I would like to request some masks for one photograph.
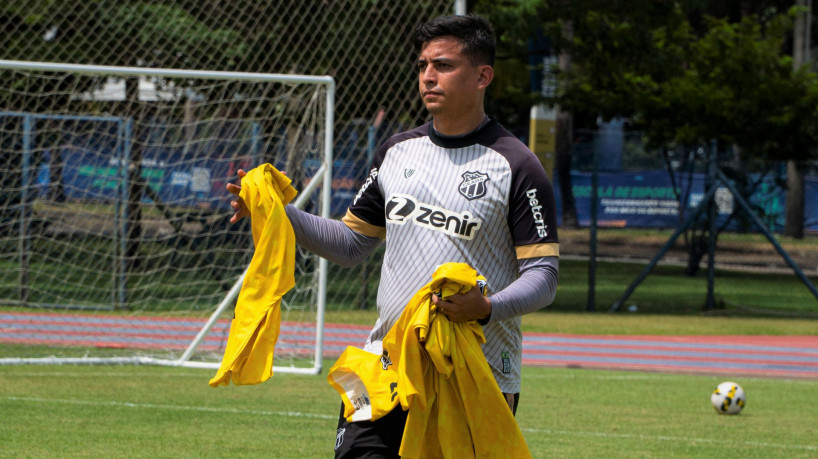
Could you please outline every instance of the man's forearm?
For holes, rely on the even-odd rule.
[[[558,257],[543,257],[530,259],[519,260],[520,277],[504,289],[490,296],[492,310],[489,321],[502,320],[536,311],[550,304],[554,300],[558,281],[559,261]]]
[[[286,212],[295,232],[297,243],[308,250],[328,260],[345,267],[353,266],[363,261],[379,243],[380,239],[363,235],[352,230],[340,221],[319,217],[300,210],[289,204],[286,208]]]

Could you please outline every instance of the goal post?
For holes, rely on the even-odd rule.
[[[240,168],[248,169],[267,162],[287,172],[299,193],[294,205],[329,218],[331,212],[335,83],[331,76],[249,73],[47,63],[0,60],[0,181],[0,342],[7,350],[0,364],[62,363],[115,364],[129,363],[218,368],[226,344],[232,310],[253,250],[247,222],[230,226],[230,196],[224,188]],[[274,372],[319,373],[321,369],[328,262],[298,248],[295,287],[282,299],[282,329],[276,351]]]

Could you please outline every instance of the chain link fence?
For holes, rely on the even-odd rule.
[[[329,75],[336,80],[333,213],[339,217],[360,185],[374,148],[389,135],[422,122],[426,115],[418,97],[414,73],[414,52],[411,38],[414,27],[429,18],[454,12],[455,4],[452,0],[426,0],[407,2],[380,2],[372,0],[234,1],[81,1],[9,0],[0,5],[3,32],[0,36],[0,59],[9,60],[135,67],[288,74]],[[24,74],[2,73],[9,90],[0,111],[9,112],[65,113],[68,99],[56,97],[38,99],[37,107],[21,106],[14,94],[62,94],[104,92],[121,83],[128,97],[171,90],[162,81],[118,82],[79,77],[32,78]],[[373,308],[380,258],[375,256],[353,272],[335,267],[330,271],[328,309]],[[308,167],[300,161],[287,161],[278,148],[261,148],[253,161],[270,162],[286,170],[296,183],[304,185]],[[17,197],[8,190],[21,189],[19,165],[11,154],[2,157],[3,206],[14,208]],[[36,198],[46,203],[64,206],[65,194],[47,193]],[[142,199],[141,219],[156,213],[152,199]],[[225,205],[207,218],[228,220],[232,211]],[[119,109],[96,106],[95,115],[120,115]],[[146,254],[135,253],[133,264],[157,263]],[[49,159],[52,176],[62,165]],[[223,184],[236,176],[211,178]],[[4,132],[21,130],[6,122]],[[175,208],[176,215],[187,211]]]
[[[814,316],[817,292],[814,286],[818,272],[813,244],[777,240],[785,224],[786,164],[766,161],[743,161],[733,146],[716,144],[659,148],[647,147],[643,133],[625,130],[622,122],[612,122],[593,130],[578,130],[572,145],[571,191],[579,229],[560,227],[562,253],[561,283],[575,283],[578,275],[588,280],[586,299],[565,291],[557,297],[555,308],[574,309],[583,302],[590,309],[652,312],[707,311],[714,313],[733,312]],[[805,231],[810,234],[818,233],[818,180],[813,163],[806,163],[805,168]],[[556,184],[558,215],[564,217],[562,195],[567,188]],[[578,273],[576,259],[590,261],[587,272]],[[711,256],[718,273],[708,272]],[[788,288],[776,288],[785,277]]]
[[[411,35],[414,26],[432,17],[455,12],[454,0],[393,1],[359,0],[316,0],[261,2],[249,0],[147,1],[89,1],[5,0],[0,7],[0,59],[102,65],[249,72],[330,75],[336,79],[335,136],[334,212],[338,217],[359,186],[374,148],[390,134],[421,123],[426,116],[416,92]],[[600,211],[603,226],[672,228],[680,222],[675,189],[692,190],[682,206],[693,205],[702,194],[697,188],[668,182],[675,171],[681,179],[699,180],[705,169],[702,162],[692,161],[697,152],[688,149],[660,152],[645,150],[638,135],[624,134],[620,140],[596,131],[577,135],[573,152],[574,192],[580,226],[587,228],[590,217],[590,168],[594,151],[620,151],[600,156],[600,171],[608,182]],[[350,270],[331,267],[329,309],[374,308],[380,256],[374,253],[369,262]],[[751,164],[747,184],[760,198],[753,202],[774,230],[782,224],[782,171],[768,170],[762,180]],[[3,83],[11,92],[65,93],[67,88],[84,91],[95,89],[96,81],[79,82],[62,79],[12,79],[3,72]],[[0,206],[15,206],[15,197],[6,192],[20,185],[7,156],[0,155]],[[261,149],[258,163],[282,160],[277,149]],[[298,183],[302,164],[284,163],[284,167]],[[59,112],[63,109],[59,98],[51,98],[52,106],[40,105],[37,110]],[[717,196],[726,221],[731,202],[723,192]],[[214,218],[228,220],[231,211],[225,205]],[[808,231],[813,232],[817,221],[810,213],[807,220]],[[24,111],[28,108],[6,104],[0,110]],[[734,225],[747,225],[740,215],[730,221]],[[39,199],[62,200],[60,192]],[[727,164],[735,159],[728,154],[719,160]],[[162,91],[162,81],[153,82],[155,91]],[[235,175],[213,179],[235,181]],[[807,175],[815,176],[814,164]],[[654,178],[662,183],[646,184]]]
[[[422,114],[412,75],[413,68],[412,31],[416,25],[434,16],[453,13],[452,0],[426,0],[407,2],[380,2],[372,0],[316,0],[261,2],[249,0],[221,1],[65,1],[58,4],[42,0],[8,0],[0,8],[4,30],[0,40],[1,59],[85,64],[249,72],[330,75],[336,79],[338,90],[336,109],[337,130],[358,120],[373,124],[377,118],[385,126],[414,123]]]

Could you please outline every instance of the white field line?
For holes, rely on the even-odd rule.
[[[52,371],[37,371],[15,372],[1,375],[6,378],[17,377],[60,377],[58,378],[73,377],[83,378],[92,377],[99,377],[152,378],[152,379],[161,378],[193,377],[203,379],[205,384],[215,374],[215,370],[201,370],[201,372],[165,372],[161,371],[153,372],[130,372],[108,371],[102,371],[74,372]]]
[[[161,409],[168,410],[257,415],[272,416],[299,417],[318,419],[335,420],[337,416],[310,413],[275,411],[249,410],[157,404],[104,401],[90,401],[9,396],[1,398],[7,400],[51,404],[66,404],[92,406],[108,406],[138,409]],[[544,429],[521,428],[521,431],[530,433],[584,437],[636,439],[646,441],[665,441],[685,443],[736,445],[773,449],[789,449],[813,451],[818,451],[818,446],[812,445],[782,444],[765,442],[733,441],[718,439],[679,437],[659,435],[616,434],[603,432],[575,431]]]
[[[588,373],[577,374],[575,373],[569,373],[527,374],[523,371],[523,380],[530,379],[575,379],[616,380],[648,381],[652,380],[673,379],[680,375],[646,372],[648,373],[639,373],[637,369],[633,375],[617,375],[593,374],[597,371],[589,367]],[[740,376],[741,381],[774,381],[778,383],[801,385],[818,386],[818,383],[813,379],[795,379],[777,378],[773,379],[748,376]],[[703,377],[710,377],[718,379],[723,377],[703,374],[692,375],[690,376]],[[612,371],[628,371],[626,370],[609,370]]]
[[[105,401],[90,401],[63,399],[53,399],[30,397],[19,397],[9,396],[1,398],[5,400],[49,404],[64,404],[90,406],[102,406],[117,407],[139,409],[153,409],[183,411],[192,411],[218,413],[241,414],[272,416],[295,417],[334,420],[338,420],[337,416],[320,414],[285,411],[270,411],[204,407],[174,405]]]
[[[808,445],[788,444],[748,441],[734,441],[719,439],[698,438],[657,435],[623,434],[600,432],[559,430],[545,429],[521,428],[523,432],[552,435],[560,435],[580,437],[590,437],[620,439],[634,439],[646,441],[665,441],[681,443],[715,444],[733,446],[743,446],[772,449],[789,449],[813,451],[818,451],[818,445]]]
[[[92,372],[36,371],[15,372],[1,375],[6,378],[17,377],[76,377],[80,378],[95,377],[116,377],[131,378],[135,377],[156,378],[173,378],[184,377],[209,379],[215,372],[208,370],[202,370],[198,372],[122,372],[114,370],[110,371],[101,370]],[[676,379],[678,375],[648,372],[648,373],[633,372],[629,374],[616,375],[602,374],[589,369],[580,373],[563,373],[529,374],[523,370],[523,380],[556,379],[564,379],[644,381],[671,379]],[[777,379],[773,380],[779,383],[799,385],[818,386],[817,380],[797,379]],[[741,377],[742,381],[772,381],[767,378]]]

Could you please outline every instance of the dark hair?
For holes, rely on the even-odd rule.
[[[492,27],[488,21],[477,15],[470,14],[465,16],[440,16],[420,25],[415,29],[414,38],[414,43],[416,51],[420,52],[425,44],[433,39],[448,36],[452,36],[463,44],[463,54],[467,56],[474,65],[494,65],[496,44]]]

